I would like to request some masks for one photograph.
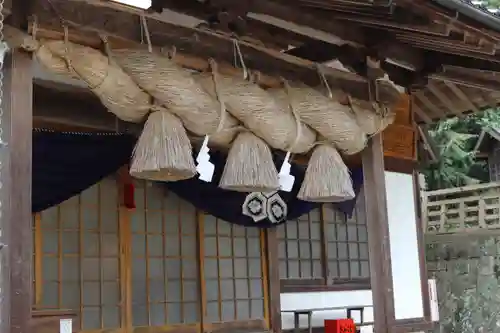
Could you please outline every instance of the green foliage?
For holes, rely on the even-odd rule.
[[[485,7],[490,8],[497,9],[495,8],[500,8],[500,0],[483,0],[482,2]]]
[[[453,187],[475,184],[489,179],[485,162],[476,160],[473,149],[477,141],[477,138],[483,128],[490,127],[500,128],[500,110],[494,109],[478,114],[474,114],[464,118],[456,118],[445,120],[435,125],[429,129],[429,135],[438,151],[438,161],[430,165],[422,171],[425,176],[428,189],[432,190]]]

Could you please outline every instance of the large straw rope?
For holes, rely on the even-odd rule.
[[[135,122],[140,122],[149,111],[151,106],[151,99],[149,95],[139,88],[131,78],[112,60],[96,50],[91,48],[72,43],[67,41],[49,41],[44,44],[53,54],[65,60],[71,73],[81,79],[97,95],[108,110],[124,121]]]
[[[395,118],[395,113],[390,109],[375,102],[370,102],[352,98],[349,98],[349,102],[358,124],[364,132],[370,135],[374,135],[383,131],[386,127],[394,122]]]
[[[34,22],[33,27],[33,36],[28,35],[22,31],[9,26],[5,26],[4,35],[10,47],[14,48],[18,47],[30,52],[33,52],[38,63],[53,74],[71,77],[75,77],[74,76],[69,69],[65,60],[60,57],[54,55],[47,47],[44,43],[44,41],[39,42],[36,38],[36,25]]]
[[[220,122],[220,108],[217,102],[199,85],[188,71],[181,67],[165,56],[142,50],[121,49],[112,51],[113,57],[119,64],[133,79],[138,85],[166,106],[183,121],[184,126],[191,132],[200,136],[208,135],[215,132]],[[222,129],[230,129],[239,123],[228,114]],[[229,136],[227,144],[232,140]]]
[[[292,149],[292,153],[303,153],[309,151],[316,139],[316,133],[302,123],[300,139],[296,137],[298,132],[296,122],[293,115],[289,112],[287,107],[280,107],[269,93],[261,88],[256,84],[248,81],[242,78],[218,74],[217,84],[219,93],[225,101],[228,111],[245,125],[249,129],[258,136],[265,140],[271,147],[285,151]],[[215,92],[213,78],[208,75],[200,75],[197,80],[211,95]]]
[[[216,145],[228,145],[233,140],[235,133],[233,129],[238,125],[238,121],[221,109],[220,104],[211,97],[193,78],[189,72],[167,57],[154,53],[146,17],[141,15],[141,33],[147,44],[148,50],[117,49],[113,51],[113,57],[120,65],[133,79],[139,86],[153,96],[158,101],[162,103],[182,120],[185,127],[191,132],[199,136],[211,135],[210,142]],[[175,58],[175,48],[170,56]]]
[[[288,94],[284,88],[267,90],[282,105],[286,105],[290,103],[299,115],[302,121],[310,126],[317,131],[329,141],[335,144],[337,148],[348,154],[354,154],[360,152],[366,145],[367,136],[359,126],[349,107],[341,104],[337,101],[329,98],[318,91],[302,84],[295,83],[289,85]]]
[[[33,38],[19,30],[12,28],[8,30],[8,37],[13,45],[35,53],[36,58],[41,65],[54,73],[81,79],[97,95],[108,110],[123,120],[133,122],[140,122],[150,110],[150,97],[135,84],[130,77],[104,55],[100,52],[94,49],[69,42],[67,26],[65,29],[65,41],[46,41],[42,43],[36,42],[36,20],[33,26]]]

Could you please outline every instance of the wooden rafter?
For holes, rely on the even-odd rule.
[[[480,111],[477,107],[462,90],[453,83],[448,81],[444,81],[444,83],[460,100],[464,101],[469,109],[474,112],[478,112]]]
[[[447,82],[452,82],[456,84],[478,89],[490,91],[498,91],[498,86],[500,83],[500,81],[496,80],[492,80],[488,78],[473,77],[466,75],[461,75],[450,72],[448,73],[431,74],[431,78],[442,81]]]
[[[435,114],[437,118],[442,118],[444,115],[443,111],[441,110],[433,103],[425,95],[423,91],[417,91],[412,94],[415,96],[416,100],[417,99],[428,109],[430,110]]]
[[[438,86],[431,80],[430,80],[427,86],[428,91],[433,94],[448,110],[457,115],[458,115],[462,114],[457,110],[457,106],[452,102],[450,98],[444,94]]]
[[[433,119],[425,112],[413,101],[412,104],[412,111],[423,121],[428,124],[433,123]]]

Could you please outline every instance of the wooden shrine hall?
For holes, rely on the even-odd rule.
[[[367,324],[354,315],[362,333],[430,332],[438,322],[434,281],[428,280],[415,174],[422,143],[422,128],[443,119],[478,112],[499,105],[500,41],[500,17],[462,0],[157,0],[129,3],[109,0],[0,0],[2,73],[0,127],[0,333],[59,332],[60,319],[72,319],[72,327],[65,332],[119,333],[208,332],[275,332],[323,327],[325,320],[346,318],[346,311],[364,311]],[[135,139],[123,165],[54,204],[35,211],[33,192],[44,193],[32,180],[37,161],[33,150],[37,131],[96,136],[125,134]],[[253,221],[249,226],[216,216],[188,199],[174,185],[165,192],[162,182],[173,183],[205,177],[203,154],[227,156],[227,163],[209,172],[205,182],[243,196],[235,210]],[[228,179],[231,168],[252,169],[251,175],[269,167],[267,178],[249,189],[246,183]],[[145,169],[152,155],[164,157],[156,171],[167,170],[160,176]],[[302,215],[289,217],[298,200],[315,204]],[[296,182],[286,185],[280,166],[290,162]],[[247,202],[278,203],[259,216]],[[121,201],[126,187],[134,188],[132,209]],[[337,203],[353,202],[352,214],[342,214]],[[362,186],[357,189],[352,170],[362,170]],[[308,322],[294,318],[301,313],[309,314]],[[288,206],[279,205],[290,192]],[[258,228],[261,220],[271,221],[266,227]],[[84,156],[76,147],[71,154]],[[83,174],[82,166],[70,165]]]

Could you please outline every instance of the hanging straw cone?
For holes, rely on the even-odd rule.
[[[181,122],[177,117],[169,112],[165,109],[155,107],[156,111],[150,114],[134,150],[132,160],[130,171],[131,175],[137,178],[159,181],[177,181],[191,178],[196,175],[196,168],[193,160],[191,143]]]
[[[219,186],[224,189],[242,192],[269,192],[278,190],[279,186],[278,173],[273,161],[271,151],[265,142],[250,132],[242,132],[236,138],[229,152],[222,176]]]
[[[339,202],[353,199],[355,195],[348,168],[344,163],[340,155],[332,145],[326,144],[321,144],[315,148],[310,159],[303,182],[297,197],[302,200],[313,202]]]

